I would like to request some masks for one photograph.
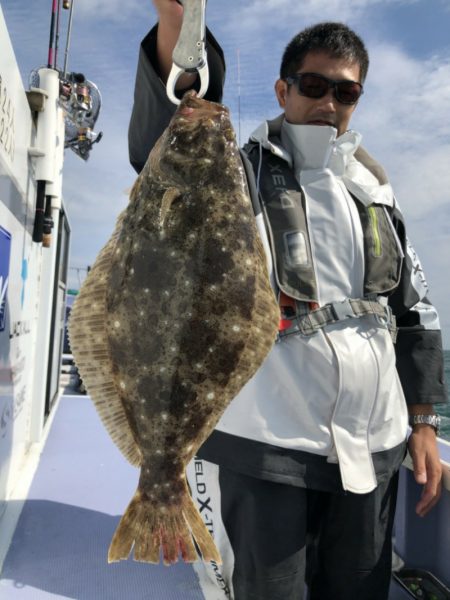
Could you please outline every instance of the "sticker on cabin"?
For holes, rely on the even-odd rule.
[[[10,253],[11,247],[11,234],[2,227],[0,225],[0,332],[5,331],[6,321],[6,305],[9,276]]]

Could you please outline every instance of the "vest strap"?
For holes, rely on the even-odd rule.
[[[297,313],[291,320],[291,327],[287,328],[286,325],[279,333],[279,339],[289,335],[297,333],[303,336],[309,336],[313,335],[326,326],[335,323],[351,318],[358,318],[362,316],[371,314],[376,316],[380,323],[388,328],[392,337],[394,343],[396,339],[396,321],[391,309],[388,305],[384,305],[375,300],[359,299],[346,299],[340,302],[333,302],[312,310],[306,314]]]

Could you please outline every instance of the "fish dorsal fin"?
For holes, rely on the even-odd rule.
[[[106,329],[106,296],[111,259],[122,224],[123,214],[119,217],[113,235],[99,254],[92,269],[89,273],[76,300],[71,314],[69,328],[71,348],[84,383],[101,419],[111,438],[128,461],[135,466],[140,466],[142,456],[126,417],[124,409],[111,377],[111,364]]]

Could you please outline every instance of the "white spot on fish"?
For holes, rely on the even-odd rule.
[[[170,348],[171,352],[176,352],[177,350],[178,349],[174,346],[173,346]]]
[[[161,418],[163,421],[167,421],[168,419],[168,415],[167,413],[163,413],[161,414]]]
[[[169,488],[170,487],[170,483],[165,483],[164,486],[165,488]]]
[[[115,321],[114,323],[114,327],[116,328],[120,328],[120,323],[119,321]]]
[[[126,386],[125,382],[121,381],[120,383],[120,387],[123,389],[127,388],[126,387]]]
[[[161,366],[159,370],[161,373],[166,371],[166,367],[165,366]]]
[[[144,291],[144,293],[148,294],[150,292],[149,288],[145,288]]]
[[[155,453],[158,455],[162,455],[162,450],[160,449],[156,449]]]
[[[238,325],[233,325],[232,330],[235,332],[240,332],[241,330],[240,326]]]
[[[170,296],[170,292],[168,290],[164,290],[163,295],[164,293],[164,296],[168,297]]]
[[[210,400],[214,399],[215,397],[215,396],[214,392],[209,392],[207,395],[207,399]]]
[[[159,484],[155,483],[154,485],[153,483],[153,488],[156,489],[158,489],[160,487]]]
[[[202,363],[198,363],[194,366],[198,369],[201,370],[203,368],[203,364]]]
[[[186,449],[187,452],[189,452],[193,449],[193,445],[189,445]]]
[[[217,288],[217,286],[213,285],[211,285],[209,289],[212,291],[215,291]]]
[[[208,351],[211,353],[213,353],[214,352],[214,348],[210,347],[209,349],[208,347]]]
[[[251,259],[249,258],[247,258],[245,262],[245,263],[247,266],[251,266],[253,264]]]
[[[130,270],[130,274],[133,275],[135,271],[134,272],[134,268],[131,268]]]

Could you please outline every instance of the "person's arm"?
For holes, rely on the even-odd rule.
[[[447,394],[444,380],[442,339],[437,312],[428,298],[428,286],[417,254],[407,239],[402,214],[395,208],[393,221],[403,246],[405,255],[400,284],[388,301],[397,319],[396,365],[407,403],[409,414],[435,414],[434,404],[447,402]],[[416,513],[423,517],[437,502],[440,496],[442,472],[434,428],[429,425],[421,424],[414,426],[408,442],[409,452],[413,462],[414,474],[417,483],[424,486],[421,498],[416,507]]]
[[[136,77],[133,108],[128,133],[130,163],[138,173],[142,170],[150,151],[168,124],[176,108],[167,96],[165,84],[172,65],[172,51],[177,42],[182,20],[182,7],[174,0],[153,0],[158,13],[159,21],[144,39],[141,45]],[[210,77],[210,84],[204,99],[221,102],[225,72],[225,64],[222,49],[208,30],[206,47]],[[178,78],[177,87],[181,95],[184,90],[191,88],[198,89],[199,81],[195,74],[188,74]]]

